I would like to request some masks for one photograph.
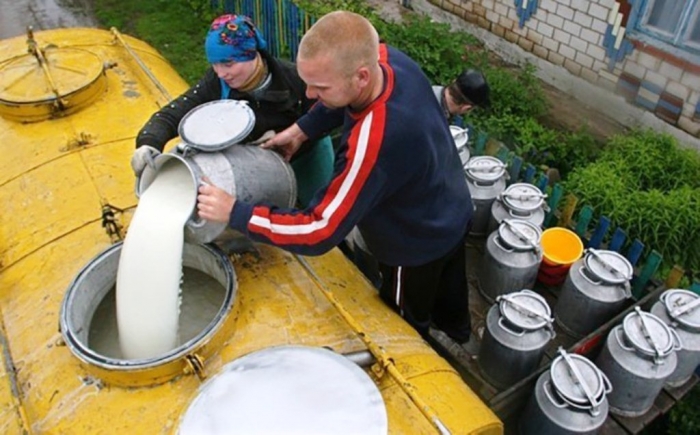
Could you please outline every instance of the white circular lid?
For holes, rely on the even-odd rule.
[[[526,183],[515,183],[508,187],[502,194],[502,200],[509,208],[515,211],[526,212],[530,212],[536,210],[542,206],[544,201],[544,196],[541,190],[532,184]]]
[[[530,290],[525,289],[520,291],[499,296],[499,309],[503,317],[510,323],[520,329],[527,331],[532,331],[541,329],[551,324],[551,310],[545,299],[541,296]]]
[[[682,289],[669,289],[664,293],[663,303],[670,318],[684,326],[695,331],[700,330],[700,306],[698,300],[700,296],[691,291]]]
[[[468,140],[468,129],[455,125],[449,125],[450,132],[454,141],[456,146],[458,149],[463,147],[467,144]]]
[[[539,250],[540,241],[542,232],[540,228],[530,222],[514,219],[504,219],[500,224],[498,228],[498,235],[503,243],[507,245],[511,248],[520,251]]]
[[[187,144],[198,150],[212,152],[224,149],[245,139],[255,126],[255,115],[246,102],[237,100],[216,100],[196,107],[189,111],[181,120],[178,127],[178,131],[181,138]]]
[[[661,358],[670,354],[674,348],[674,339],[669,328],[663,321],[653,314],[639,310],[635,310],[627,315],[622,322],[623,331],[630,344],[637,350],[643,354],[654,357]]]
[[[620,284],[628,281],[632,278],[633,272],[633,268],[630,262],[623,256],[615,251],[605,250],[597,250],[589,249],[584,258],[584,262],[586,267],[593,275],[606,282],[612,284]]]
[[[482,182],[494,182],[504,176],[506,165],[497,158],[490,156],[478,156],[470,158],[464,167],[467,176],[474,180]]]
[[[580,355],[574,354],[567,354],[568,359],[561,355],[554,359],[550,367],[550,375],[555,388],[560,395],[569,403],[575,406],[583,408],[588,408],[599,405],[605,393],[605,386],[602,374],[596,365],[588,359]]]
[[[199,392],[182,417],[178,431],[181,435],[215,435],[219,434],[256,435],[282,434],[289,435],[364,434],[388,434],[388,421],[383,399],[376,385],[362,369],[344,357],[324,348],[296,346],[280,346],[257,351],[242,357],[228,364],[216,375],[200,387]]]

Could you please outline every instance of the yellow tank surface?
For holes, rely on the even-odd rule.
[[[364,369],[379,389],[386,408],[389,434],[502,434],[502,423],[465,384],[456,371],[427,345],[413,329],[382,303],[373,287],[337,249],[318,257],[300,257],[269,246],[256,245],[257,252],[229,257],[238,280],[234,303],[218,330],[203,345],[153,370],[133,371],[94,367],[76,354],[59,328],[61,309],[67,290],[87,263],[122,239],[137,201],[129,162],[136,133],[153,112],[187,87],[163,57],[145,43],[113,31],[90,29],[62,29],[34,33],[0,42],[0,195],[3,207],[0,217],[0,384],[0,434],[177,434],[181,417],[198,394],[204,381],[215,376],[226,364],[252,352],[280,345],[327,347],[342,355],[370,350],[374,363]]]

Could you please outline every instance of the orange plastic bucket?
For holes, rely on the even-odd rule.
[[[539,268],[537,277],[538,281],[545,285],[554,286],[560,285],[565,279],[572,264],[580,258],[583,253],[583,243],[576,233],[568,229],[561,227],[553,227],[543,231],[541,239],[541,245],[543,253],[543,258]]]

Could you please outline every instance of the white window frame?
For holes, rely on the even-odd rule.
[[[628,25],[633,31],[631,36],[662,49],[667,52],[695,63],[700,64],[700,42],[689,41],[689,36],[691,29],[690,24],[695,22],[700,16],[700,0],[640,0],[635,4],[636,8],[636,20],[632,25]],[[673,34],[667,33],[647,24],[652,9],[656,1],[681,1],[685,3],[681,16],[679,24]]]

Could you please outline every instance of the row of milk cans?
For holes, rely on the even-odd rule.
[[[541,362],[546,346],[555,336],[553,322],[572,337],[583,337],[619,314],[630,302],[633,267],[625,257],[614,251],[588,249],[583,257],[573,264],[562,287],[553,314],[544,298],[528,289],[533,288],[542,258],[540,243],[541,227],[546,213],[545,196],[534,184],[518,183],[506,187],[506,165],[494,157],[480,156],[462,162],[475,206],[475,216],[470,235],[488,235],[478,275],[480,293],[493,304],[487,314],[486,325],[478,359],[480,370],[485,379],[499,388],[508,388],[536,371]],[[692,292],[676,289],[665,292],[649,313],[636,308],[611,330],[595,364],[584,356],[567,353],[561,349],[548,370],[539,377],[520,424],[520,433],[527,434],[570,433],[596,433],[607,417],[608,410],[623,416],[638,416],[647,412],[664,385],[680,386],[689,380],[700,360],[700,298]]]
[[[534,389],[520,419],[518,429],[521,434],[595,434],[603,425],[609,412],[626,417],[638,417],[649,411],[664,386],[676,387],[685,384],[693,375],[700,362],[700,296],[687,290],[671,289],[664,292],[648,313],[637,306],[625,316],[621,322],[612,328],[594,362],[582,355],[570,354],[560,348],[548,369],[539,376]],[[514,385],[536,371],[542,363],[546,347],[555,336],[550,308],[541,295],[526,289],[499,296],[489,310],[477,362],[483,377],[495,386],[504,389]]]

